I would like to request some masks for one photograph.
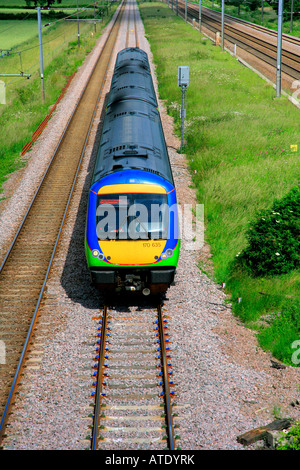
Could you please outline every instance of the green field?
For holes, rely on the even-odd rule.
[[[0,3],[0,13],[3,19],[0,19],[0,49],[8,49],[16,46],[20,46],[23,43],[28,41],[38,35],[38,27],[37,12],[35,9],[3,8]],[[69,2],[74,8],[66,10],[60,5],[55,5],[57,6],[56,17],[49,16],[49,10],[41,10],[41,18],[43,26],[50,23],[53,24],[62,18],[57,16],[59,13],[63,14],[70,19],[76,19],[76,2]],[[87,18],[93,18],[94,12],[90,10],[80,12],[80,19]],[[42,29],[43,35],[48,30]],[[81,27],[83,27],[84,23],[81,23]],[[97,19],[99,15],[97,11]]]
[[[78,48],[77,31],[77,22],[69,22],[59,21],[49,27],[43,28],[43,49],[45,84],[45,103],[42,104],[41,93],[39,47],[37,23],[29,20],[12,23],[18,27],[7,30],[7,34],[14,42],[14,35],[11,31],[20,30],[20,38],[16,40],[16,44],[8,56],[0,57],[0,69],[2,73],[10,74],[27,73],[31,75],[29,80],[19,77],[0,77],[6,83],[5,94],[6,105],[0,103],[0,188],[9,174],[24,165],[24,160],[20,159],[20,153],[24,145],[31,140],[31,136],[57,99],[68,78],[81,65],[87,54],[91,50],[102,31],[116,9],[118,4],[114,4],[101,23],[97,23],[95,33],[94,24],[88,23],[80,24],[80,48]],[[33,36],[26,40],[26,34]],[[0,32],[5,30],[1,27],[0,21]]]
[[[33,38],[38,35],[38,22],[33,20],[22,21],[18,20],[0,20],[0,49],[9,49],[21,44]],[[1,61],[0,66],[1,68]]]

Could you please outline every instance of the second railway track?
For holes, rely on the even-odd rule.
[[[121,22],[123,11],[123,6],[115,16],[111,31],[74,110],[29,208],[3,261],[0,268],[0,342],[5,345],[5,363],[0,366],[0,438],[3,436],[6,424],[30,341],[35,325],[45,286],[67,212],[89,135],[94,115],[101,93]]]
[[[257,25],[246,22],[225,14],[224,34],[224,38],[229,43],[237,45],[246,52],[259,59],[264,63],[276,70],[277,60],[277,33],[266,28],[261,28]],[[282,62],[282,71],[293,80],[298,80],[300,77],[300,39],[291,36],[283,35]],[[202,7],[201,23],[213,36],[217,32],[221,32],[221,13]],[[199,21],[199,8],[197,4],[188,3],[187,10],[187,16],[190,21],[193,20]],[[183,18],[185,15],[185,7],[184,2],[178,1],[178,11]]]

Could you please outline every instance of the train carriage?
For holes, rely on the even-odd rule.
[[[120,52],[117,57],[103,125],[102,133],[89,194],[85,244],[87,262],[91,273],[92,282],[100,289],[106,291],[132,291],[141,292],[146,295],[165,292],[173,282],[178,261],[180,245],[176,195],[170,163],[163,132],[150,70],[147,54],[138,48],[127,48]]]

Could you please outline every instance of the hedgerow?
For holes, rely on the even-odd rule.
[[[299,240],[300,232],[300,190],[298,186],[291,189],[287,195],[280,200],[274,200],[271,209],[260,211],[257,215],[254,221],[252,221],[246,234],[248,245],[238,257],[251,272],[254,276],[259,276],[283,274],[299,268],[300,260]]]

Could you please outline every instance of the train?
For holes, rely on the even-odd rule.
[[[85,253],[92,283],[105,294],[127,292],[137,292],[145,296],[165,293],[174,282],[180,251],[179,221],[175,186],[152,77],[147,53],[138,47],[129,47],[120,51],[117,55],[104,115],[102,131],[89,191],[85,236]]]

